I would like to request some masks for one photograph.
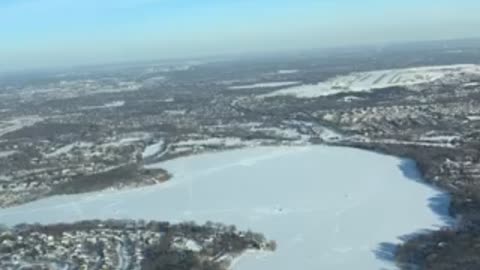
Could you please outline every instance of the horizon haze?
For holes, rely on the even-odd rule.
[[[380,45],[399,42],[472,38],[477,38],[480,20],[475,11],[480,10],[480,3],[471,0],[447,1],[416,1],[388,2],[369,0],[360,2],[351,0],[327,1],[299,0],[295,1],[249,0],[245,1],[141,0],[100,1],[88,0],[83,1],[59,0],[9,0],[0,2],[0,24],[4,25],[0,47],[0,71],[61,67],[158,59],[191,58],[219,55],[272,52],[357,45]]]

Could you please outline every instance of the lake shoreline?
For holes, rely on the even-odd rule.
[[[396,237],[425,228],[432,224],[444,224],[439,217],[429,209],[419,208],[423,201],[439,193],[423,184],[405,180],[405,176],[399,168],[403,161],[395,157],[347,147],[315,146],[267,147],[251,148],[193,156],[157,164],[173,175],[173,179],[162,184],[131,190],[57,197],[1,211],[4,220],[13,218],[19,221],[28,216],[31,221],[46,222],[91,218],[143,218],[165,220],[172,222],[190,220],[198,222],[213,220],[264,233],[269,239],[278,240],[279,250],[266,260],[257,261],[248,259],[240,264],[246,268],[264,268],[273,263],[278,267],[289,268],[284,259],[290,255],[293,262],[310,255],[317,258],[310,267],[307,259],[305,269],[318,266],[331,267],[345,264],[345,259],[357,260],[368,268],[380,265],[387,267],[372,254],[381,242],[396,241]],[[362,235],[369,235],[380,221],[388,230],[367,238],[368,245],[359,245],[355,239]],[[175,209],[159,208],[162,212],[158,213],[149,208],[145,208],[145,205],[176,205]],[[412,206],[418,213],[414,224],[405,219],[400,219],[403,214],[410,215]],[[308,254],[298,253],[289,246],[293,244],[309,246],[302,248]],[[271,181],[275,179],[290,179],[294,177],[300,180],[293,188],[289,181]],[[337,170],[347,157],[350,170]],[[273,185],[278,194],[270,192],[266,198],[261,190],[269,190]],[[319,198],[316,189],[320,190],[333,189]],[[347,224],[358,223],[360,219],[367,223],[357,228]],[[318,229],[324,227],[328,233],[323,236],[318,235]],[[402,195],[401,189],[408,189],[409,201]],[[249,194],[249,200],[245,201],[242,194]],[[367,215],[371,218],[360,218],[356,215]],[[396,215],[384,220],[393,211]],[[219,190],[215,195],[212,199],[212,190]],[[369,182],[353,181],[361,178]],[[259,182],[254,179],[266,179]],[[237,201],[242,203],[229,205]],[[358,229],[365,232],[359,234]],[[215,200],[223,202],[218,204]]]
[[[417,267],[432,269],[449,269],[460,266],[468,267],[470,258],[475,257],[476,251],[475,245],[467,243],[466,239],[474,239],[480,236],[480,221],[476,218],[479,205],[476,198],[472,200],[469,193],[459,189],[445,181],[439,180],[439,173],[436,169],[439,165],[438,158],[449,158],[447,154],[435,147],[395,146],[370,143],[348,143],[339,145],[376,152],[381,154],[392,155],[409,159],[415,162],[418,172],[425,183],[447,194],[450,198],[447,208],[447,215],[454,221],[450,225],[438,229],[405,236],[405,242],[400,245],[395,245],[393,253],[388,254],[387,259],[395,262],[401,270],[411,270]],[[385,250],[393,251],[392,245]],[[460,249],[464,252],[455,252]]]

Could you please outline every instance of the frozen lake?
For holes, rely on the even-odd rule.
[[[277,240],[278,248],[275,253],[245,255],[234,267],[235,270],[262,270],[375,269],[396,269],[393,265],[375,256],[381,242],[399,243],[399,237],[426,229],[434,229],[445,225],[448,220],[446,216],[448,197],[420,182],[413,162],[358,149],[321,146],[302,147],[271,147],[253,148],[193,156],[170,161],[157,165],[170,171],[174,176],[172,180],[164,184],[139,189],[116,192],[112,191],[79,195],[54,197],[13,208],[0,210],[0,221],[11,225],[23,222],[39,222],[43,223],[64,222],[86,219],[125,218],[166,220],[174,222],[191,220],[201,223],[210,220],[236,225],[240,229],[251,229],[265,234],[267,238]]]

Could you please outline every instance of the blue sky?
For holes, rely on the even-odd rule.
[[[0,0],[0,69],[14,69],[154,59],[203,56],[220,54],[271,51],[394,42],[399,41],[480,37],[480,1],[476,0],[407,0],[401,1],[357,0],[156,0]]]

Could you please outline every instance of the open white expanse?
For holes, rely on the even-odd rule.
[[[461,65],[435,66],[398,69],[383,70],[364,72],[357,72],[342,76],[338,76],[317,84],[301,85],[278,90],[268,94],[262,95],[262,97],[266,97],[290,95],[300,98],[308,98],[324,96],[347,92],[362,92],[396,86],[405,86],[405,87],[428,83],[443,79],[448,80],[456,79],[470,75],[476,76],[480,76],[480,65],[466,64]]]
[[[266,82],[264,83],[251,84],[247,85],[233,86],[229,87],[229,89],[234,90],[252,89],[257,88],[273,88],[278,87],[289,86],[294,85],[300,83],[298,82]]]
[[[276,253],[250,253],[235,263],[234,270],[274,270],[363,269],[394,269],[393,265],[377,258],[374,252],[382,242],[399,243],[398,237],[424,229],[435,228],[445,225],[443,219],[432,211],[429,206],[433,197],[444,196],[436,210],[446,212],[447,196],[419,182],[406,177],[419,177],[412,162],[357,149],[320,146],[303,147],[260,147],[186,157],[151,166],[168,169],[174,176],[172,180],[164,184],[131,190],[102,192],[79,195],[54,197],[12,208],[0,210],[0,221],[11,225],[22,222],[70,222],[86,219],[124,218],[165,220],[174,222],[192,220],[202,223],[210,220],[236,225],[240,229],[251,229],[279,242]]]

